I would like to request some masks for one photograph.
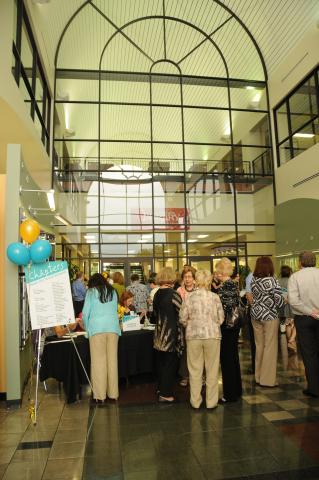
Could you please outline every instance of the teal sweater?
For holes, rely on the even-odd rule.
[[[101,333],[114,333],[118,335],[121,335],[118,316],[118,307],[116,291],[114,289],[112,300],[105,303],[101,303],[97,289],[93,288],[94,289],[89,289],[86,295],[82,316],[83,321],[85,328],[88,333],[89,337]]]

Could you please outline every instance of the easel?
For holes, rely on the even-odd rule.
[[[39,377],[40,367],[40,362],[41,340],[41,334],[42,330],[40,329],[38,330],[37,353],[37,359],[36,380],[35,401],[33,406],[32,401],[31,401],[29,408],[31,420],[35,426],[37,422],[38,408],[39,407],[38,402]],[[84,365],[79,352],[75,343],[72,333],[69,328],[68,323],[66,326],[68,333],[70,336],[71,343],[72,343],[76,352],[78,358],[82,367],[87,380],[93,393],[94,393],[94,389]],[[31,384],[30,390],[32,387],[32,379]],[[31,376],[33,373],[31,371]]]

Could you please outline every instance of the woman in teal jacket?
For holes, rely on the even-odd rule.
[[[101,274],[96,273],[90,279],[88,285],[88,289],[82,314],[83,323],[89,336],[91,360],[91,379],[93,387],[93,397],[98,402],[104,402],[107,397],[113,400],[117,399],[119,395],[118,384],[118,339],[121,333],[118,316],[118,304],[116,291],[113,288]]]

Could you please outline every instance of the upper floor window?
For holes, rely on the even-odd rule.
[[[47,82],[44,74],[44,70],[40,59],[23,0],[14,0],[14,22],[13,55],[12,72],[25,102],[40,138],[49,154],[50,149],[50,119],[51,97]]]
[[[276,141],[277,149],[278,167],[295,157],[315,144],[319,142],[319,127],[318,123],[319,95],[318,80],[319,70],[317,67],[308,77],[295,88],[293,92],[286,97],[278,106],[274,111],[275,117]]]

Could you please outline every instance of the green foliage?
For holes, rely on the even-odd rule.
[[[240,289],[244,288],[245,284],[245,280],[248,275],[251,271],[249,267],[250,266],[247,266],[239,265],[239,283]]]
[[[81,270],[80,269],[78,266],[71,263],[69,263],[68,266],[70,281],[71,282],[73,282],[76,278],[77,273]]]

